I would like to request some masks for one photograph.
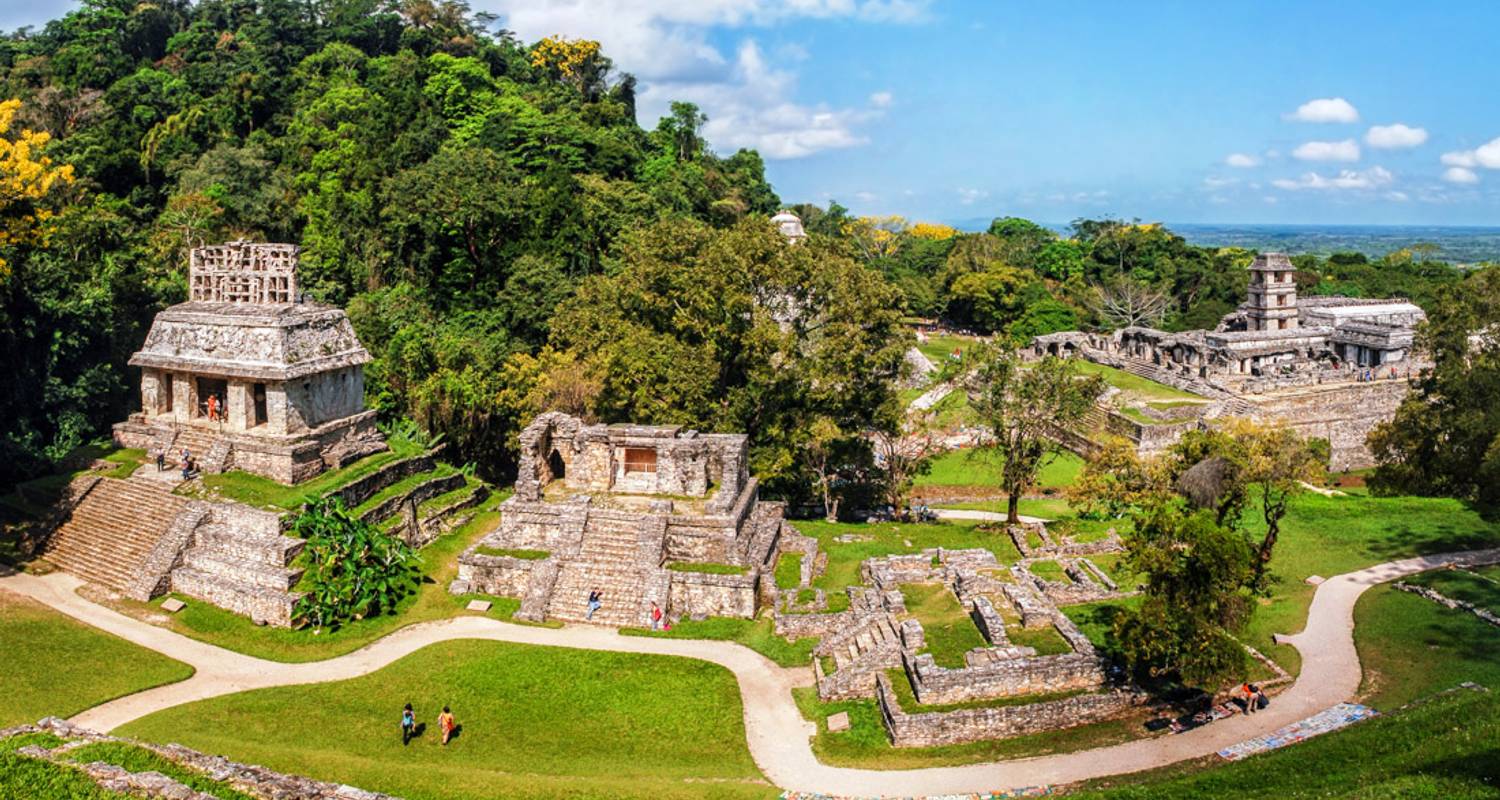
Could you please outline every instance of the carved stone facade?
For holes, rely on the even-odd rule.
[[[648,625],[653,603],[672,619],[714,616],[753,617],[758,607],[760,575],[773,555],[784,526],[781,504],[759,501],[757,481],[748,474],[748,438],[737,434],[704,434],[674,426],[589,425],[576,418],[556,412],[541,415],[520,434],[521,449],[514,495],[501,504],[501,526],[460,558],[459,578],[451,588],[456,593],[474,591],[522,598],[519,618],[539,620],[547,618],[627,626]],[[740,567],[740,575],[665,568],[671,563]],[[493,553],[517,550],[543,551],[545,559],[521,559]],[[590,617],[586,599],[595,590],[603,595],[601,607]]]
[[[285,483],[296,483],[385,448],[374,424],[374,412],[363,409],[363,365],[370,360],[343,310],[296,301],[296,246],[240,243],[193,250],[190,301],[159,312],[143,345],[128,363],[141,369],[141,411],[115,426],[115,440],[122,445],[166,453],[173,462],[185,448],[206,472],[242,469]]]

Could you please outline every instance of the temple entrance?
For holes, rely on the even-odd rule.
[[[651,448],[625,448],[624,455],[624,471],[628,474],[653,474],[657,472],[658,455],[656,450]]]
[[[197,401],[194,413],[195,417],[217,422],[223,420],[225,416],[225,401],[227,397],[227,380],[210,378],[196,377]]]
[[[161,414],[171,414],[174,410],[174,383],[172,373],[163,373],[160,385],[158,399],[158,406]]]
[[[553,449],[547,457],[547,466],[552,480],[559,480],[565,478],[566,472],[566,465],[557,449]]]
[[[253,389],[252,419],[248,420],[248,427],[254,427],[265,424],[268,420],[267,409],[266,387],[264,383],[255,383]]]

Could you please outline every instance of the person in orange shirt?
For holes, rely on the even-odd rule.
[[[441,713],[438,718],[438,724],[440,729],[443,746],[448,743],[452,734],[456,727],[455,719],[448,706],[444,706]]]

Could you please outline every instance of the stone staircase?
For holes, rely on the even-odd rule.
[[[300,595],[292,591],[304,572],[290,566],[306,545],[304,540],[282,535],[279,521],[274,514],[220,506],[197,528],[192,545],[185,551],[181,564],[172,574],[172,589],[178,593],[201,599],[267,624],[286,625],[290,622],[292,607]]]
[[[819,698],[824,701],[870,696],[873,692],[877,675],[890,668],[901,666],[902,640],[893,618],[886,613],[866,618],[861,624],[824,639],[814,651],[818,656],[831,656],[836,668],[833,673],[823,675],[818,682]]]
[[[181,450],[188,449],[199,470],[204,474],[220,473],[226,470],[233,448],[228,440],[207,429],[183,426],[153,439],[151,456],[164,442],[168,465],[179,467]]]
[[[641,564],[639,518],[612,515],[591,509],[584,524],[583,538],[578,555],[561,566],[548,603],[547,618],[570,622],[588,622],[616,627],[648,625],[648,607],[648,589],[654,588],[656,573],[660,572],[659,561],[645,566]],[[587,596],[596,589],[602,593],[602,605],[591,620],[587,619]]]
[[[144,481],[102,478],[80,500],[67,518],[50,536],[42,553],[43,557],[60,568],[88,581],[101,584],[122,592],[129,590],[143,562],[189,502],[172,494],[167,488]]]

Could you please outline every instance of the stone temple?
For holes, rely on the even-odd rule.
[[[1340,297],[1297,297],[1293,263],[1282,253],[1265,253],[1254,258],[1246,300],[1214,329],[1173,333],[1146,327],[1129,327],[1107,334],[1065,332],[1036,337],[1026,349],[1027,356],[1079,356],[1202,396],[1204,403],[1183,403],[1173,410],[1143,406],[1130,415],[1111,414],[1099,424],[1136,442],[1144,453],[1169,447],[1182,432],[1217,416],[1249,416],[1261,421],[1288,423],[1305,436],[1328,439],[1332,447],[1331,465],[1335,469],[1361,468],[1374,464],[1364,439],[1375,425],[1390,418],[1408,388],[1406,379],[1425,364],[1413,350],[1414,328],[1426,318],[1421,308],[1403,299],[1367,299]]]
[[[297,280],[298,247],[288,244],[257,244],[240,241],[192,250],[189,300],[158,313],[143,346],[128,362],[141,370],[141,411],[115,427],[114,438],[121,446],[175,454],[187,448],[205,473],[238,469],[285,483],[296,483],[385,448],[375,428],[375,411],[363,408],[363,365],[370,360],[343,310],[301,301]]]
[[[603,605],[589,622],[621,626],[647,626],[653,602],[673,619],[712,616],[753,618],[759,605],[762,578],[768,579],[777,543],[785,528],[782,504],[758,500],[758,481],[748,473],[748,439],[742,434],[707,434],[672,426],[587,424],[563,413],[541,414],[520,436],[521,450],[514,495],[502,504],[501,526],[460,558],[459,580],[450,588],[456,593],[474,592],[523,598],[517,619],[585,621],[590,591],[603,593]]]

